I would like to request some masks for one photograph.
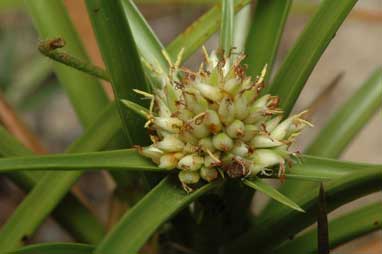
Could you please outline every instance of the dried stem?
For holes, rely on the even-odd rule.
[[[40,42],[38,48],[41,53],[50,58],[56,61],[76,69],[94,76],[103,80],[110,81],[110,77],[106,70],[103,69],[88,62],[82,60],[70,55],[67,53],[57,50],[65,46],[65,41],[61,38],[55,38]]]
[[[48,152],[46,150],[38,140],[38,138],[27,128],[25,124],[17,115],[1,94],[0,95],[0,120],[7,129],[24,145],[29,148],[33,151],[38,154],[44,154]]]

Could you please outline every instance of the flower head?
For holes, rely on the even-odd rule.
[[[141,154],[152,159],[159,167],[171,170],[179,169],[179,178],[186,190],[192,190],[189,186],[198,182],[202,179],[209,182],[225,175],[234,178],[240,178],[256,174],[279,164],[280,171],[284,170],[285,162],[291,154],[288,149],[305,126],[311,124],[302,118],[306,111],[283,120],[282,111],[279,107],[279,97],[260,93],[264,85],[265,67],[260,75],[254,80],[250,77],[245,75],[245,67],[240,63],[244,58],[244,54],[233,55],[226,57],[218,57],[216,53],[208,55],[204,49],[205,59],[197,73],[179,66],[181,54],[174,65],[169,59],[170,71],[165,75],[163,71],[156,71],[157,79],[161,81],[161,86],[154,91],[153,95],[143,94],[153,100],[148,117],[148,121],[145,126],[151,130],[153,145],[139,149]]]

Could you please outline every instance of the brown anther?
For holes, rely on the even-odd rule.
[[[246,167],[245,166],[244,162],[241,161],[241,160],[234,158],[232,162],[228,164],[223,165],[222,168],[227,174],[229,177],[234,178],[240,178],[246,176],[248,173],[248,171]]]
[[[215,124],[211,124],[207,126],[208,129],[211,133],[216,134],[220,131],[220,127],[219,129],[218,126]]]
[[[286,171],[284,163],[280,163],[278,174],[278,176],[280,180],[281,183],[284,183],[286,178]]]
[[[260,126],[261,132],[262,130],[265,134],[269,135],[269,133],[266,128],[266,125],[263,123],[262,122]]]
[[[279,105],[280,101],[280,97],[276,96],[272,96],[269,101],[268,106],[271,109],[276,109]]]
[[[174,85],[175,89],[181,90],[184,89],[185,85],[184,87],[184,84],[180,83],[182,82],[174,81],[175,87]]]

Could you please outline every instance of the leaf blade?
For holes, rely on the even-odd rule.
[[[17,208],[7,222],[2,228],[0,232],[0,249],[3,251],[8,251],[13,249],[20,245],[23,237],[31,235],[65,195],[81,174],[81,172],[75,171],[68,172],[62,171],[56,172],[47,172],[43,177],[31,191]],[[111,104],[101,115],[97,121],[90,126],[83,136],[69,148],[69,152],[90,151],[95,151],[100,149],[107,145],[110,139],[116,134],[118,130],[117,126],[120,126],[120,119],[115,109],[115,105]],[[29,208],[34,212],[32,217]]]
[[[0,159],[0,172],[24,171],[37,170],[51,171],[56,172],[60,170],[71,171],[80,171],[89,169],[96,170],[104,170],[102,169],[115,170],[154,171],[163,171],[150,161],[139,154],[136,149],[124,149],[122,150],[118,150],[98,152],[50,155],[40,156],[21,157]]]
[[[166,177],[135,206],[123,216],[120,222],[106,237],[97,247],[94,253],[101,253],[118,254],[122,252],[129,253],[136,253],[156,229],[178,211],[194,200],[204,193],[216,187],[220,182],[209,183],[189,194],[178,186],[171,177]]]
[[[311,145],[307,148],[306,153],[314,155],[336,158],[341,154],[351,141],[362,128],[367,121],[372,117],[382,104],[382,67],[373,72],[371,76],[362,85],[341,107],[338,111],[333,114],[329,121],[320,132]],[[333,130],[337,130],[334,133]]]
[[[260,178],[256,177],[256,178],[249,180],[247,179],[243,180],[243,183],[248,186],[263,193],[281,203],[288,207],[298,211],[300,212],[304,212],[304,210],[298,206],[295,202],[291,200],[276,190],[276,189],[262,181]]]
[[[359,237],[380,229],[382,221],[382,205],[379,201],[354,210],[334,219],[329,222],[330,246],[333,248]],[[302,235],[283,245],[274,252],[280,254],[294,253],[294,251],[303,250],[307,253],[314,253],[317,251],[316,238],[316,233],[315,229],[311,229]]]
[[[89,126],[96,118],[99,112],[108,104],[108,100],[102,87],[98,80],[88,75],[58,63],[54,63],[53,65],[58,77],[65,89],[76,112],[81,122],[85,126]],[[71,54],[84,60],[89,60],[89,59],[67,13],[64,5],[61,0],[53,1],[35,0],[25,1],[27,9],[33,20],[35,26],[39,31],[41,37],[45,39],[56,37],[63,37],[68,43],[66,50]],[[90,113],[88,108],[92,108]],[[86,93],[86,97],[82,96]]]
[[[28,246],[18,249],[14,251],[8,252],[8,254],[70,254],[91,254],[94,248],[94,246],[90,245],[74,243],[45,243],[43,244],[36,244]]]
[[[320,4],[320,7],[302,33],[293,47],[289,52],[273,81],[266,89],[273,95],[279,95],[281,98],[281,107],[287,116],[289,114],[305,84],[306,81],[313,70],[320,57],[328,45],[338,29],[357,1],[357,0],[334,1],[326,0]]]
[[[212,8],[201,17],[192,24],[183,32],[179,35],[166,47],[169,54],[172,59],[175,59],[177,55],[183,47],[185,49],[183,55],[185,60],[189,57],[216,31],[219,27],[221,20],[221,5],[216,5]],[[241,9],[245,6],[250,3],[250,0],[235,0],[234,7],[235,13]],[[188,35],[192,34],[192,36]]]
[[[137,120],[130,117],[131,111],[122,105],[121,99],[128,99],[138,104],[142,103],[138,94],[132,92],[133,89],[148,91],[149,87],[146,82],[135,42],[131,30],[129,23],[125,16],[121,1],[87,0],[86,4],[101,53],[107,69],[111,76],[113,89],[117,102],[117,106],[129,147],[135,144],[144,145],[147,141],[147,134],[142,131],[143,121],[139,119]]]
[[[263,67],[266,65],[268,66],[265,81],[269,80],[275,58],[280,41],[289,12],[292,1],[290,0],[283,1],[273,0],[261,0],[257,2],[255,12],[251,24],[246,44],[246,51],[247,57],[244,62],[248,65],[248,73],[252,75],[259,75]]]
[[[219,41],[220,48],[224,50],[225,54],[229,53],[232,47],[233,39],[234,14],[234,4],[232,0],[222,0],[222,6],[221,17],[222,23],[221,21],[220,36],[220,43]]]

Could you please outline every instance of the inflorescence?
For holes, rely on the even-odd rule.
[[[287,150],[305,126],[311,124],[303,118],[305,111],[283,120],[283,112],[279,107],[280,97],[260,93],[264,87],[265,66],[260,75],[254,80],[245,74],[247,70],[241,62],[245,58],[244,54],[219,55],[214,52],[210,56],[203,47],[204,61],[197,72],[179,66],[182,55],[182,51],[174,64],[165,53],[171,68],[168,74],[151,67],[162,85],[151,94],[140,91],[135,91],[151,99],[150,111],[146,114],[148,120],[145,127],[151,130],[152,145],[138,148],[140,153],[149,158],[161,168],[170,170],[175,169],[179,170],[178,178],[186,191],[192,191],[190,185],[198,183],[202,179],[209,182],[221,177],[241,178],[267,172],[269,168],[278,165],[279,169],[278,173],[281,178],[285,173],[285,165],[293,154]]]

